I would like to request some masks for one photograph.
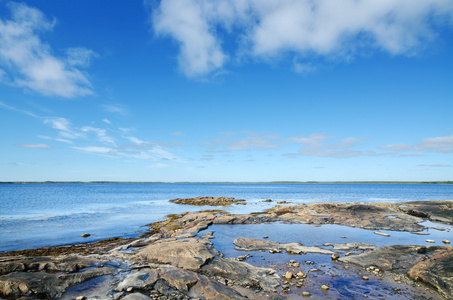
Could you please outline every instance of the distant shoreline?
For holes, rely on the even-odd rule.
[[[152,182],[146,181],[142,182],[136,181],[1,181],[0,184],[439,184],[452,185],[453,181],[280,181],[258,182],[227,182],[229,181],[221,182]]]

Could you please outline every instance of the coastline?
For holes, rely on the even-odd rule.
[[[398,203],[352,203],[347,204],[327,203],[290,205],[286,203],[278,204],[268,211],[248,214],[231,214],[221,210],[212,210],[169,215],[167,219],[149,225],[149,231],[139,238],[106,240],[77,247],[51,247],[54,253],[33,249],[2,256],[0,262],[2,273],[0,280],[0,292],[12,299],[42,295],[52,298],[61,296],[71,298],[78,286],[83,286],[83,296],[92,299],[105,299],[116,294],[117,300],[143,296],[155,299],[185,299],[198,298],[212,299],[221,295],[225,299],[237,299],[266,297],[270,295],[276,299],[289,299],[310,293],[312,299],[333,298],[347,294],[370,292],[377,289],[387,296],[396,295],[398,289],[403,289],[408,300],[414,295],[424,295],[436,299],[452,296],[440,274],[433,274],[434,263],[444,262],[441,267],[451,271],[452,248],[446,244],[442,246],[419,245],[403,246],[369,247],[346,238],[345,243],[305,247],[300,241],[289,241],[293,244],[274,242],[268,228],[266,233],[257,231],[261,239],[252,239],[242,235],[241,225],[303,224],[311,226],[338,225],[379,232],[383,231],[423,233],[426,227],[419,224],[428,220],[445,224],[449,231],[453,220],[453,200],[438,201],[421,201]],[[246,238],[239,248],[237,240],[230,248],[238,247],[243,254],[236,257],[226,257],[215,248],[221,245],[221,236],[209,229],[221,225],[236,226],[237,239]],[[67,274],[67,278],[55,285],[60,289],[33,286],[33,282],[44,277],[52,282],[52,268]],[[91,265],[78,270],[78,280],[72,278],[73,273],[59,269],[59,262],[72,258],[75,264]],[[342,290],[338,283],[345,280],[360,285],[354,292]],[[389,267],[388,256],[389,251],[394,254],[392,265],[404,265],[406,269]],[[96,284],[89,282],[102,277],[104,290],[100,291]],[[415,258],[410,261],[403,260],[409,254]],[[211,205],[215,208],[219,205],[214,198]],[[12,281],[17,284],[15,290]]]

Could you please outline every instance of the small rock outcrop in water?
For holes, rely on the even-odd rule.
[[[220,197],[202,196],[204,197],[188,198],[180,198],[169,200],[169,202],[180,204],[190,205],[203,206],[207,205],[210,206],[228,206],[234,204],[245,204],[246,200],[224,197]]]
[[[325,249],[318,247],[310,246],[304,246],[299,243],[280,243],[269,241],[264,241],[256,239],[248,238],[238,238],[232,242],[237,246],[235,250],[250,251],[270,250],[272,251],[279,250],[277,251],[285,250],[291,254],[316,253],[330,255],[335,254],[330,250]]]

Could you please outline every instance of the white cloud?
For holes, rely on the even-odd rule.
[[[109,119],[105,118],[101,120],[103,121],[103,122],[110,125],[111,123],[111,121]]]
[[[68,58],[59,58],[53,55],[50,46],[40,39],[40,33],[52,30],[56,23],[55,21],[49,21],[40,10],[33,8],[21,3],[8,2],[6,6],[11,10],[11,19],[7,20],[0,19],[0,66],[4,67],[3,82],[7,76],[10,84],[31,89],[45,95],[54,95],[64,97],[71,97],[88,95],[93,93],[89,79],[77,66],[86,66],[93,54],[91,50],[83,48],[75,48],[68,51]]]
[[[451,25],[453,17],[453,5],[451,0],[383,0],[282,0],[278,1],[268,0],[162,0],[151,16],[154,29],[158,35],[169,35],[180,44],[179,63],[185,74],[190,77],[203,76],[224,66],[228,56],[245,54],[251,57],[268,59],[278,57],[285,53],[291,53],[295,58],[318,56],[328,58],[340,58],[349,59],[364,50],[368,53],[372,51],[383,51],[393,55],[413,55],[436,38],[436,26],[440,23]],[[231,33],[238,34],[239,48],[228,54],[226,49],[222,48],[223,38]],[[304,73],[313,70],[311,65],[298,63],[294,60],[294,71]]]
[[[129,113],[128,109],[122,105],[118,104],[108,104],[104,105],[101,105],[101,108],[106,111],[112,113],[114,113],[122,115],[128,115]]]
[[[418,146],[419,149],[422,150],[438,152],[447,153],[453,153],[453,135],[449,136],[447,136],[431,138],[422,139]]]
[[[67,139],[73,139],[82,138],[86,136],[82,133],[71,129],[71,124],[69,120],[65,118],[59,117],[52,117],[54,118],[49,118],[44,120],[44,123],[49,125],[53,128],[59,130],[59,133],[60,137]]]
[[[171,135],[176,136],[185,136],[186,134],[182,132],[178,131],[176,132],[172,132]]]
[[[44,149],[49,148],[51,147],[45,144],[26,143],[21,143],[23,144],[16,144],[14,145],[23,148],[27,148]]]
[[[86,147],[73,147],[73,149],[85,152],[100,154],[110,154],[112,155],[117,153],[114,149],[106,147],[88,146]]]
[[[94,132],[97,136],[100,142],[104,143],[113,144],[115,143],[115,141],[113,137],[109,135],[105,129],[97,128],[90,126],[85,126],[81,128],[81,131],[86,132]]]
[[[377,156],[382,155],[374,151],[366,150],[354,150],[353,147],[359,143],[361,139],[354,137],[343,139],[338,142],[330,142],[333,137],[323,134],[316,133],[308,136],[299,136],[288,139],[290,142],[303,144],[298,153],[287,153],[283,155],[288,157],[305,156],[328,157],[344,158],[363,156]]]
[[[449,153],[453,153],[453,135],[447,136],[428,138],[422,139],[417,145],[398,144],[381,146],[377,148],[383,150],[388,150],[396,152],[402,152],[421,151],[432,152]]]
[[[214,30],[208,19],[212,11],[209,10],[208,1],[184,0],[186,1],[174,0],[162,1],[158,9],[154,11],[153,18],[153,24],[155,32],[160,35],[169,35],[176,39],[180,44],[180,53],[178,58],[181,69],[188,77],[195,77],[203,75],[222,67],[226,59],[226,55],[222,51],[219,42],[214,35]]]
[[[142,145],[146,143],[145,142],[137,138],[132,136],[127,136],[129,137],[125,137],[125,138],[134,143],[138,145]]]
[[[279,148],[279,144],[275,142],[278,138],[277,136],[267,135],[257,132],[242,131],[244,132],[225,132],[219,133],[224,136],[222,138],[214,139],[209,142],[205,142],[204,144],[211,148],[220,148],[224,151],[235,151],[256,149],[263,150],[275,149]]]

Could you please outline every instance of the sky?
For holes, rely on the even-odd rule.
[[[149,0],[142,1],[60,0],[39,0],[20,2],[0,0],[0,181],[162,181],[166,182],[275,181],[453,181],[453,2],[449,0]]]

